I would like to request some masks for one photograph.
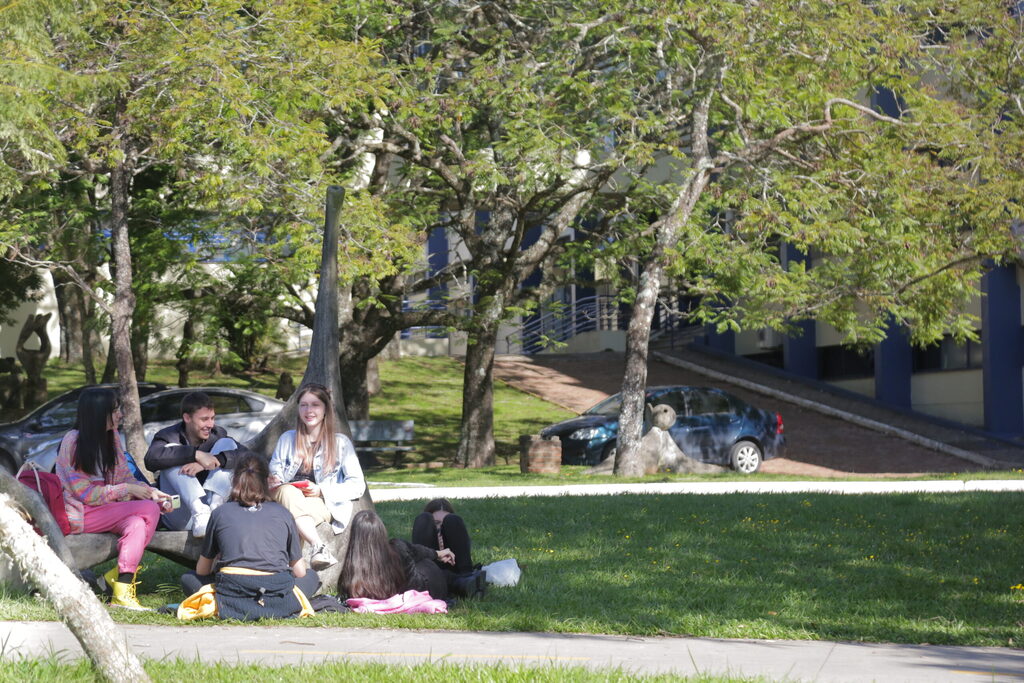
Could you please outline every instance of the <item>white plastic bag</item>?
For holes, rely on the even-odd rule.
[[[482,568],[486,573],[486,578],[489,583],[499,586],[514,586],[517,584],[521,574],[521,570],[517,562],[514,558],[509,558],[486,565]]]

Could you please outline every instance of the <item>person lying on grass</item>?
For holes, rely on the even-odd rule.
[[[388,539],[387,529],[378,515],[373,510],[361,510],[352,519],[349,545],[339,584],[340,589],[350,598],[370,598],[380,600],[411,590],[427,592],[432,598],[447,600],[452,594],[464,597],[482,595],[486,589],[482,573],[461,577],[450,571],[442,570],[438,562],[453,566],[456,555],[448,548],[436,550],[400,539]]]

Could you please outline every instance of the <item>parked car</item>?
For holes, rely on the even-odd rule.
[[[180,406],[183,395],[195,391],[203,391],[212,398],[217,416],[216,423],[225,428],[232,437],[241,442],[248,441],[257,435],[284,406],[284,402],[243,389],[212,387],[169,388],[161,384],[139,383],[141,410],[145,438],[148,443],[157,431],[181,420]],[[31,459],[48,471],[55,462],[60,441],[68,430],[74,427],[78,398],[85,386],[65,393],[48,402],[18,421],[0,426],[0,464],[13,472],[26,460]],[[116,385],[98,385],[117,389]],[[134,454],[141,460],[142,454]]]
[[[689,386],[659,386],[646,389],[645,402],[651,405],[669,404],[676,412],[677,418],[669,432],[684,454],[702,462],[728,466],[745,474],[756,472],[763,461],[783,454],[785,443],[783,421],[780,413],[763,410],[719,389]],[[613,454],[618,434],[621,397],[617,394],[600,402],[579,416],[548,427],[540,431],[543,437],[560,436],[563,464],[594,465]]]
[[[76,418],[78,399],[83,390],[92,386],[117,389],[117,384],[102,384],[79,387],[61,394],[45,403],[18,420],[0,425],[0,465],[13,474],[28,458],[55,447],[65,433],[73,427]],[[169,388],[165,384],[140,382],[138,388],[141,397]]]

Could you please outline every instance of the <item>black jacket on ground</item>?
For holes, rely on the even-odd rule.
[[[432,598],[445,600],[449,598],[448,579],[447,572],[439,567],[435,561],[437,557],[436,551],[422,545],[411,543],[401,539],[394,538],[389,541],[403,563],[407,578],[406,590],[428,591]]]

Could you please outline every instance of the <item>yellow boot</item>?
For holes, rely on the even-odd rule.
[[[104,574],[104,577],[112,588],[113,593],[110,601],[110,605],[135,611],[153,611],[141,605],[136,598],[136,589],[137,583],[134,574],[131,583],[122,583],[117,580],[119,572],[117,565],[113,569]]]

